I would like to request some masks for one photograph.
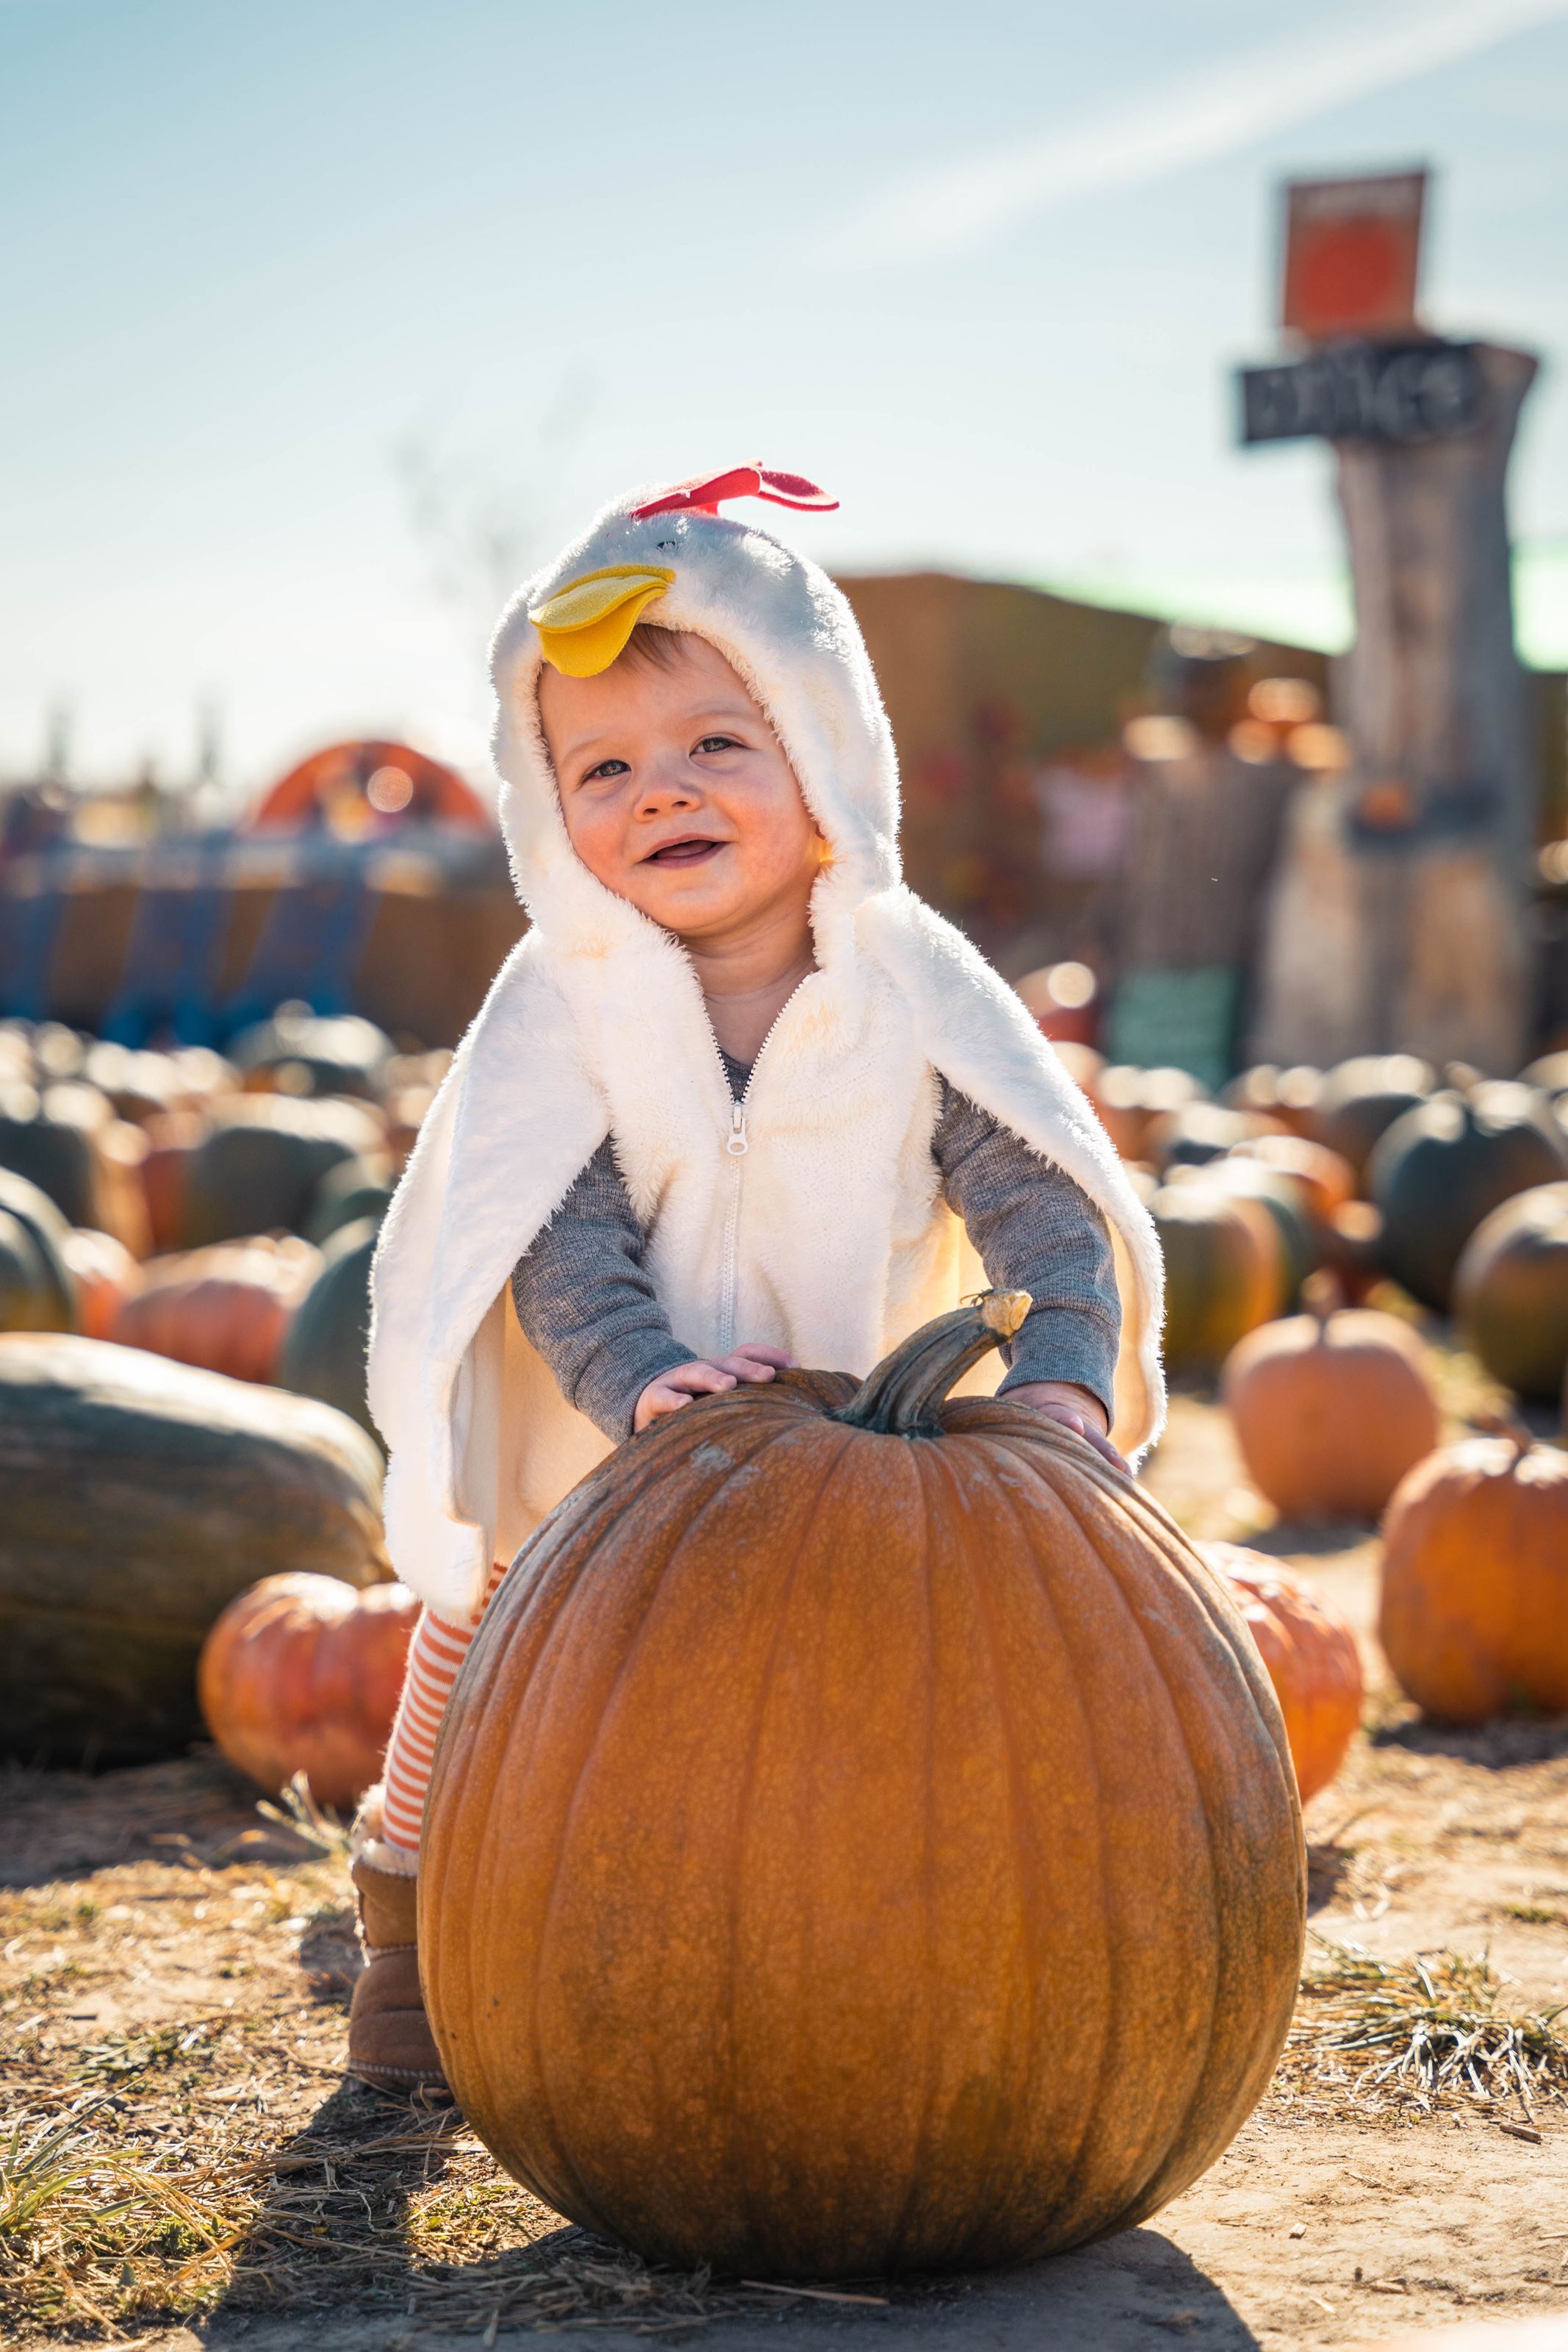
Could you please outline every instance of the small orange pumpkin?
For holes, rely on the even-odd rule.
[[[1360,1724],[1364,1680],[1356,1640],[1350,1627],[1325,1608],[1306,1582],[1262,1554],[1229,1543],[1201,1543],[1197,1549],[1230,1589],[1262,1657],[1281,1707],[1302,1803],[1332,1782]]]
[[[1470,1436],[1429,1456],[1402,1481],[1385,1517],[1379,1637],[1400,1686],[1425,1712],[1444,1720],[1475,1724],[1522,1705],[1546,1714],[1568,1710],[1568,1453],[1533,1443],[1521,1424],[1501,1423],[1500,1434]]]
[[[233,1601],[215,1622],[203,1646],[197,1675],[199,1704],[212,1736],[228,1759],[265,1789],[277,1792],[302,1771],[318,1804],[348,1810],[378,1778],[406,1671],[407,1654],[420,1609],[414,1595],[400,1584],[379,1584],[359,1591],[329,1576],[294,1571],[265,1578]]]
[[[1286,1519],[1375,1521],[1405,1474],[1438,1444],[1441,1416],[1419,1339],[1397,1318],[1368,1309],[1333,1311],[1332,1281],[1315,1277],[1308,1286],[1311,1312],[1266,1325],[1240,1340],[1222,1367],[1221,1391],[1250,1480]]]
[[[300,1239],[259,1237],[148,1262],[142,1288],[121,1305],[110,1335],[115,1341],[242,1380],[272,1384],[292,1313],[320,1267],[320,1252]]]
[[[99,1339],[111,1339],[122,1305],[142,1286],[142,1269],[127,1247],[110,1234],[90,1228],[70,1228],[61,1243],[61,1253],[78,1287],[78,1327],[84,1336]]]

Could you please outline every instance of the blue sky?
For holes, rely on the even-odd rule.
[[[34,757],[53,704],[71,706],[78,765],[100,772],[149,755],[176,773],[189,764],[197,700],[217,705],[235,782],[256,782],[325,735],[376,729],[472,758],[484,714],[483,638],[501,580],[616,488],[753,457],[812,474],[842,498],[841,514],[788,525],[822,560],[846,568],[938,563],[1334,629],[1337,545],[1326,453],[1312,446],[1244,455],[1230,446],[1229,366],[1273,348],[1274,182],[1282,173],[1431,162],[1439,170],[1426,275],[1431,322],[1563,352],[1568,333],[1568,0],[805,0],[763,12],[685,0],[640,8],[490,0],[0,0],[0,773]],[[1533,397],[1514,478],[1515,527],[1531,549],[1528,638],[1539,656],[1568,660],[1568,393],[1553,367]]]

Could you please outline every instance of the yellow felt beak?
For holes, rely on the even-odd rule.
[[[528,615],[538,632],[546,660],[559,672],[577,678],[599,675],[616,660],[647,606],[665,593],[676,575],[670,568],[620,564],[591,572],[570,583]]]

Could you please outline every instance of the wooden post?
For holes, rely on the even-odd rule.
[[[1295,809],[1270,911],[1250,1052],[1255,1059],[1329,1064],[1354,1052],[1406,1050],[1511,1074],[1526,1053],[1528,1003],[1523,906],[1536,783],[1528,740],[1525,682],[1514,645],[1504,480],[1520,411],[1538,367],[1527,352],[1482,345],[1477,354],[1485,395],[1482,422],[1472,433],[1403,445],[1336,442],[1339,494],[1349,541],[1358,635],[1343,667],[1340,715],[1352,740],[1353,766],[1340,781],[1305,787]]]

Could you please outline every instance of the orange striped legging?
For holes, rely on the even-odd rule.
[[[478,1610],[463,1623],[436,1616],[427,1606],[422,1612],[411,1643],[406,1675],[385,1758],[382,1833],[389,1843],[409,1852],[418,1852],[423,1813],[440,1724],[455,1679],[484,1612],[506,1571],[504,1564],[496,1564]]]

